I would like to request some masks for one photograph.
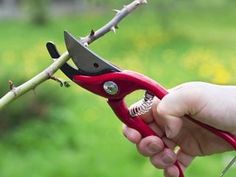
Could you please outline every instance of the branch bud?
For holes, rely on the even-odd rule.
[[[141,4],[147,4],[148,3],[147,0],[138,0],[138,3]]]
[[[8,81],[10,89],[11,90],[13,90],[15,87],[14,83],[12,83],[14,82],[10,80]]]
[[[79,40],[82,41],[86,39],[86,37],[79,37]]]
[[[84,45],[86,47],[90,46],[89,45],[88,42],[85,42]]]
[[[120,13],[120,10],[116,9],[114,9],[112,10],[118,14]]]
[[[112,32],[116,33],[116,29],[117,29],[114,25],[111,29]]]
[[[95,35],[95,31],[92,29],[89,36],[92,37]]]

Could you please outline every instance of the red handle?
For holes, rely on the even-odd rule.
[[[134,118],[130,116],[129,111],[123,99],[129,94],[137,90],[146,90],[152,93],[160,99],[169,93],[164,88],[155,81],[141,74],[130,71],[125,71],[121,72],[116,72],[95,76],[88,76],[78,75],[74,76],[74,81],[82,87],[90,91],[106,98],[108,98],[108,102],[111,107],[120,120],[126,124],[126,125],[139,131],[142,135],[144,137],[155,135],[157,136],[153,130],[147,125],[144,122],[139,116]],[[233,146],[236,151],[236,137],[228,132],[222,131],[215,128],[193,119],[189,117],[190,120],[204,128],[210,131],[216,135],[224,139]],[[110,95],[104,91],[103,84],[108,81],[111,81],[117,84],[119,90],[117,94],[114,95]],[[175,163],[179,170],[179,177],[184,177],[182,170],[178,162]]]
[[[149,78],[138,73],[133,72],[129,71],[125,71],[120,74],[123,75],[118,77],[122,79],[118,79],[117,82],[120,87],[127,87],[127,83],[132,86],[133,90],[132,91],[138,90],[141,89],[146,90],[152,93],[158,97],[160,99],[161,99],[168,94],[168,92],[165,88],[160,85],[155,81]],[[236,150],[236,136],[233,135],[228,132],[220,130],[203,123],[188,116],[189,120],[197,124],[203,128],[208,130],[214,134],[224,139],[225,140]],[[115,111],[117,114],[117,110],[118,112],[122,109],[126,109],[124,110],[127,111],[127,107],[126,107],[123,102],[122,105],[120,102],[121,107]],[[124,95],[121,99],[121,100],[124,99],[125,96]],[[130,94],[127,91],[125,95]],[[122,91],[123,95],[125,94]],[[130,119],[132,119],[130,115]],[[125,79],[125,83],[124,80],[122,80]]]
[[[124,101],[124,99],[118,101],[116,100],[108,100],[108,102],[111,107],[116,114],[118,118],[128,126],[135,129],[141,133],[142,137],[145,137],[152,136],[152,135],[160,137],[141,119],[143,118],[139,117],[136,117],[134,118],[130,116],[129,111]],[[179,177],[184,177],[183,171],[182,170],[178,161],[176,161],[175,164],[177,167],[179,171]],[[164,147],[167,148],[167,147],[164,143]]]

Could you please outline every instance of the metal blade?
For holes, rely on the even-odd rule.
[[[80,70],[87,75],[95,75],[112,72],[120,72],[121,70],[108,62],[104,60],[98,56],[97,55],[82,44],[74,37],[69,33],[65,31],[64,34],[66,46],[70,56],[75,64],[78,68]]]
[[[220,177],[223,177],[226,173],[236,161],[236,155],[225,168],[222,172]]]

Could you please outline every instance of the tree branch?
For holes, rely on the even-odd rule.
[[[16,99],[28,92],[34,89],[41,84],[52,77],[54,73],[60,69],[60,67],[70,59],[68,52],[64,52],[66,53],[63,53],[59,59],[58,59],[47,68],[43,71],[28,81],[17,87],[13,86],[13,82],[9,83],[10,85],[10,91],[6,94],[0,99],[0,110]],[[135,0],[129,4],[124,6],[121,10],[114,10],[116,13],[112,20],[96,31],[92,30],[90,34],[87,36],[80,39],[82,43],[86,46],[87,46],[107,33],[111,31],[115,32],[118,27],[118,24],[129,14],[133,11],[139,6],[147,3],[147,0]]]

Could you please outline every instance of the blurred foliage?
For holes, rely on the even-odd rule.
[[[126,177],[134,176],[139,177],[143,176],[147,177],[162,176],[161,170],[155,170],[146,159],[138,155],[134,146],[126,141],[121,134],[120,122],[109,108],[105,100],[86,91],[73,84],[71,88],[61,88],[55,81],[48,81],[25,96],[19,99],[0,112],[0,177],[23,177],[27,176],[36,177]],[[199,80],[221,84],[236,84],[236,63],[236,35],[235,31],[236,23],[235,1],[200,1],[181,1],[165,1],[169,11],[162,11],[168,15],[168,26],[163,28],[160,13],[157,9],[159,1],[152,1],[144,8],[140,9],[122,22],[116,35],[110,34],[92,44],[91,48],[96,52],[122,68],[134,70],[149,76],[169,88],[181,83],[195,80]],[[77,16],[63,17],[59,19],[53,19],[46,25],[40,28],[24,21],[1,21],[0,62],[0,96],[9,90],[7,82],[10,78],[16,86],[27,80],[49,65],[51,61],[44,46],[47,40],[54,40],[62,53],[65,49],[63,38],[63,30],[66,29],[77,36],[84,36],[92,29],[97,29],[111,18],[110,8],[104,7],[103,12],[94,10]],[[195,160],[185,176],[197,177],[206,175],[210,177],[217,176],[232,156],[233,152],[209,157],[199,158]],[[226,176],[230,177],[236,176],[236,171],[234,166]],[[134,94],[128,101],[132,102],[138,99]],[[60,72],[56,76],[66,78]],[[122,5],[121,1],[113,2]],[[169,7],[168,3],[176,3]]]
[[[30,16],[30,19],[34,24],[39,25],[44,25],[48,22],[49,18],[49,9],[50,1],[52,0],[23,0],[23,5]]]
[[[92,4],[105,6],[103,5],[107,6],[105,5],[110,5],[114,6],[112,5],[123,4],[127,4],[125,3],[130,2],[132,1],[122,0],[117,1],[111,0],[104,0],[106,1],[100,0],[85,0],[87,3]]]

